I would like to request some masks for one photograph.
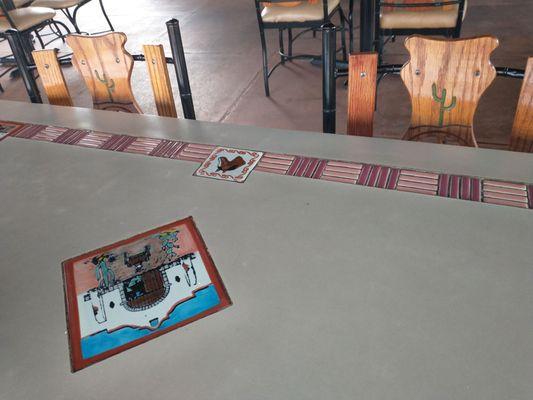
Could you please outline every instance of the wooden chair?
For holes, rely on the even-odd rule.
[[[450,38],[459,38],[463,20],[466,14],[467,0],[378,0],[375,2],[376,8],[375,34],[376,46],[381,63],[384,45],[388,38],[398,36],[408,36],[416,34],[422,35],[443,36]]]
[[[490,60],[490,54],[498,45],[498,40],[491,36],[485,36],[466,39],[431,39],[416,35],[408,38],[404,43],[410,54],[410,59],[403,67],[400,74],[411,98],[412,112],[410,125],[404,137],[405,140],[416,140],[433,138],[440,143],[448,142],[477,147],[473,129],[473,118],[480,97],[496,76],[496,71]]]
[[[290,0],[270,0],[266,2],[261,0],[255,0],[256,12],[259,27],[262,51],[264,87],[266,96],[270,96],[269,84],[268,80],[273,71],[279,66],[290,60],[301,58],[312,58],[318,56],[304,55],[293,55],[293,41],[305,31],[318,29],[332,18],[335,13],[339,13],[343,58],[347,57],[345,30],[345,22],[350,25],[348,29],[352,31],[351,23],[345,15],[340,4],[340,0],[302,0],[298,1]],[[269,70],[265,30],[274,29],[279,31],[279,47],[280,61]],[[286,54],[284,46],[284,33],[286,29],[288,37],[288,50]],[[293,29],[306,29],[293,37]]]
[[[143,113],[134,97],[131,85],[131,77],[133,66],[133,57],[124,48],[127,38],[124,33],[114,32],[106,34],[90,36],[82,35],[69,35],[66,39],[73,52],[72,62],[81,74],[92,97],[94,108],[104,110]],[[177,117],[176,109],[164,53],[162,45],[144,45],[143,47],[157,110],[159,116]],[[73,102],[57,59],[55,50],[40,50],[33,53],[37,69],[41,77],[50,104],[72,106]]]
[[[516,151],[532,153],[533,151],[533,56],[528,59],[517,107],[512,130],[509,148],[512,151]]]
[[[378,53],[370,52],[372,53],[363,53],[351,54],[349,58],[348,85],[348,113],[347,134],[361,136],[373,136],[373,122],[376,98],[376,92]]]

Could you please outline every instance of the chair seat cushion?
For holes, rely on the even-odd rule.
[[[290,22],[301,22],[322,20],[324,18],[323,13],[323,1],[318,1],[314,3],[310,3],[304,0],[301,4],[291,7],[284,7],[273,5],[264,7],[261,14],[263,22],[267,23]],[[340,4],[340,0],[328,0],[328,13],[330,13]]]
[[[57,10],[69,8],[77,5],[83,1],[81,0],[37,0],[32,3],[32,6],[45,7],[51,8]]]
[[[380,16],[380,25],[381,29],[414,29],[437,28],[452,28],[456,26],[458,11],[458,6],[454,5],[451,9],[447,10],[438,9],[436,10],[419,11],[405,10],[383,11]]]
[[[27,8],[16,9],[8,12],[13,21],[17,30],[24,31],[45,21],[54,18],[56,13],[53,9],[41,7],[25,7]],[[12,28],[6,17],[0,17],[0,33]]]

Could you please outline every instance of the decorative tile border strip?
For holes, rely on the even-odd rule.
[[[486,179],[474,177],[435,173],[410,169],[341,161],[330,160],[301,156],[273,153],[265,153],[255,169],[256,171],[373,187],[464,200],[529,209],[533,209],[533,184],[527,184]],[[163,139],[140,137],[39,125],[26,125],[0,121],[0,128],[10,125],[14,127],[7,136],[57,143],[158,157],[198,162],[203,162],[216,146]]]

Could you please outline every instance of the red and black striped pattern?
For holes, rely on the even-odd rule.
[[[352,162],[329,160],[310,157],[271,153],[265,153],[256,167],[257,171],[300,177],[400,191],[507,206],[533,209],[533,184],[527,184],[429,172]],[[8,134],[14,137],[123,152],[190,161],[201,163],[209,156],[216,146],[153,138],[148,138],[39,125],[26,125]]]

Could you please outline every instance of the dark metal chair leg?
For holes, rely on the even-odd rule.
[[[375,0],[360,0],[360,51],[364,52],[373,51],[374,33],[374,26],[373,28],[375,17]]]
[[[5,33],[18,68],[22,78],[29,97],[32,103],[42,103],[42,99],[39,92],[34,76],[28,65],[28,55],[26,54],[27,50],[27,44],[24,46],[22,35],[17,30],[9,29]]]
[[[353,6],[354,0],[350,0],[349,5],[348,23],[349,27],[349,52],[352,53],[354,52],[354,36],[353,27],[354,29],[353,22]]]
[[[322,26],[322,42],[323,64],[323,132],[328,133],[335,133],[336,105],[336,86],[335,82],[336,62],[336,28],[332,23],[328,22]]]
[[[114,28],[106,12],[105,8],[103,4],[103,0],[99,0],[100,6],[103,14],[109,26],[111,31],[114,31]]]
[[[77,34],[81,34],[81,30],[80,30],[76,20],[73,16],[69,9],[63,9],[62,11],[69,21],[73,26]]]
[[[60,39],[61,39],[64,44],[65,42],[65,35],[67,35],[71,33],[71,32],[68,26],[62,22],[61,21],[53,20],[52,21],[51,25],[53,24],[57,30],[58,32],[57,34]],[[61,31],[60,27],[63,27],[66,33],[67,34],[63,34]]]
[[[291,57],[292,57],[293,51],[293,40],[292,29],[290,28],[288,28],[288,56]]]
[[[57,21],[52,21],[52,23],[50,26],[50,28],[57,37],[60,38],[63,43],[65,43],[65,38],[61,31],[60,27],[59,26],[56,22]],[[52,25],[54,27],[56,31],[55,32],[53,28],[52,30]]]
[[[384,44],[384,36],[377,32],[376,37],[375,43],[376,49],[377,54],[378,52],[378,65],[379,65],[383,64]]]
[[[342,59],[346,63],[348,59],[347,56],[346,35],[345,15],[341,7],[339,7],[340,22],[341,36]]]
[[[35,35],[37,39],[38,40],[41,47],[43,50],[45,47],[45,45],[43,40],[38,31],[35,31]]]
[[[177,79],[184,116],[187,119],[196,119],[194,107],[188,74],[184,52],[179,25],[179,20],[173,19],[166,22],[167,28]]]
[[[279,50],[281,62],[283,65],[285,62],[285,58],[286,60],[284,46],[283,29],[279,29]]]
[[[262,51],[263,73],[264,82],[265,94],[268,98],[270,96],[269,85],[268,78],[269,80],[268,67],[268,59],[266,43],[265,34],[265,33],[261,26],[260,31],[260,35]]]
[[[19,39],[19,42],[23,52],[25,59],[26,63],[29,65],[33,65],[34,63],[32,52],[35,50],[30,32],[26,32],[22,33],[17,31],[17,35]],[[15,55],[13,52],[13,56],[15,57]]]

